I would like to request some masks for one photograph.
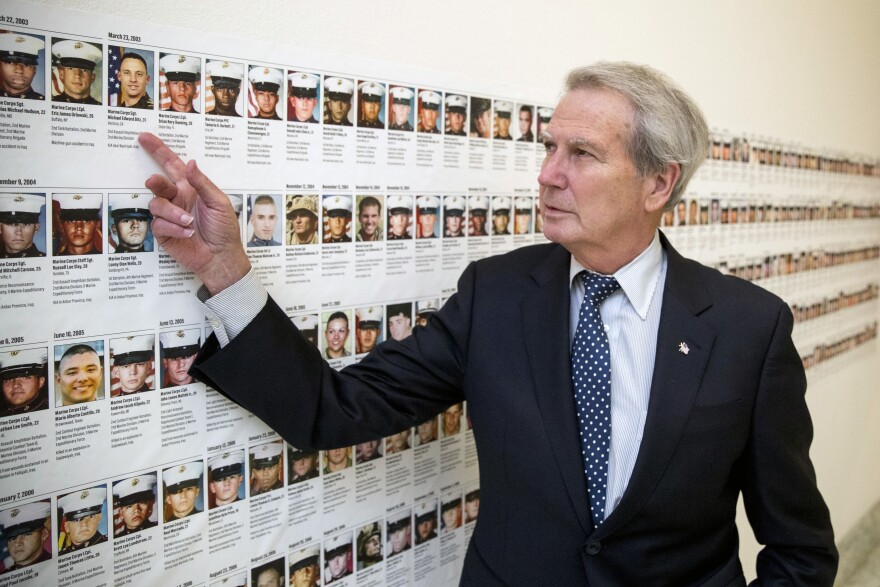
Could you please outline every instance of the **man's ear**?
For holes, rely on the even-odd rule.
[[[653,213],[662,210],[670,198],[673,190],[680,178],[681,174],[681,168],[679,163],[669,163],[662,171],[651,174],[645,180],[646,191],[645,208],[646,212]]]

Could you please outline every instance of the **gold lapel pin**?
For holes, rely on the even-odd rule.
[[[688,345],[684,342],[680,342],[678,349],[682,354],[686,355],[688,354],[690,349],[689,349]]]

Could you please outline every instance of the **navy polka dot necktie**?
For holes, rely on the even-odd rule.
[[[581,306],[571,354],[573,383],[584,466],[588,487],[593,525],[597,527],[604,521],[611,433],[611,366],[608,340],[599,310],[600,304],[621,286],[614,277],[582,271],[579,275],[584,285],[585,295]]]

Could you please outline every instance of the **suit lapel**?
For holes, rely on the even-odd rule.
[[[570,374],[569,323],[570,294],[568,284],[570,255],[563,247],[556,247],[544,263],[532,274],[533,288],[526,293],[522,301],[523,336],[526,343],[538,408],[558,467],[579,521],[587,534],[592,531],[586,485],[583,471]]]
[[[602,538],[620,527],[643,507],[663,473],[683,432],[702,379],[714,340],[715,332],[701,324],[698,315],[712,304],[697,273],[695,264],[682,258],[671,246],[661,232],[661,241],[667,252],[667,274],[664,289],[655,360],[647,417],[638,456],[628,486],[617,507],[597,531],[596,538]],[[688,347],[686,353],[679,347],[682,342]]]

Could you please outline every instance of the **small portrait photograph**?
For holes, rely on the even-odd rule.
[[[492,123],[491,101],[487,98],[483,98],[472,96],[470,99],[470,116],[469,137],[491,139],[493,130]]]
[[[324,451],[324,459],[323,474],[325,475],[345,470],[352,466],[351,447],[343,447]]]
[[[0,524],[4,528],[0,538],[0,551],[8,554],[4,558],[0,575],[12,572],[26,567],[30,567],[52,559],[51,518],[51,506],[48,499],[0,510]]]
[[[440,235],[439,226],[440,197],[432,195],[425,195],[416,197],[417,225],[417,231],[416,238],[421,239],[436,238]]]
[[[282,94],[281,89],[284,82],[284,75],[281,69],[262,66],[251,66],[248,75],[249,84],[248,117],[265,120],[283,120],[281,116],[283,105],[280,99]]]
[[[468,235],[472,237],[488,236],[487,218],[489,209],[489,197],[481,195],[477,195],[468,197],[468,212],[467,216],[468,220]]]
[[[534,208],[534,202],[532,197],[528,196],[518,196],[514,198],[514,234],[532,234],[532,216]]]
[[[516,108],[517,118],[518,122],[517,127],[517,136],[516,141],[521,142],[535,142],[535,118],[534,114],[535,110],[534,106],[525,104],[519,104]]]
[[[288,455],[288,482],[290,485],[319,478],[319,452],[315,450],[298,449],[290,445],[287,446]]]
[[[448,195],[443,197],[443,211],[444,227],[443,236],[446,238],[458,238],[466,236],[466,232],[465,228],[466,224],[466,200],[464,196],[452,195]]]
[[[455,94],[447,94],[445,100],[445,134],[452,136],[467,136],[467,107],[468,101],[466,96]]]
[[[356,464],[361,464],[382,458],[383,454],[381,440],[371,440],[355,444],[355,456]]]
[[[507,196],[494,196],[492,199],[492,235],[497,236],[510,234],[510,215],[512,204],[511,198]]]
[[[107,490],[105,485],[75,491],[58,496],[57,505],[58,534],[57,541],[60,556],[84,549],[108,541]]]
[[[162,388],[166,388],[190,384],[194,381],[188,371],[194,362],[201,344],[201,337],[199,329],[188,329],[160,333],[160,347]]]
[[[289,583],[290,587],[316,587],[321,585],[320,564],[320,548],[316,545],[312,545],[305,548],[289,553]]]
[[[448,493],[441,497],[441,533],[445,534],[453,531],[462,525],[462,502],[461,495],[457,493]]]
[[[439,301],[435,298],[423,300],[416,302],[416,326],[426,326],[431,318],[439,309]]]
[[[478,517],[480,501],[480,491],[479,487],[470,488],[465,494],[464,507],[464,521],[466,524],[471,523],[476,521]]]
[[[204,510],[204,499],[201,491],[204,468],[203,461],[194,461],[163,469],[162,477],[164,492],[164,507],[163,518],[165,523],[182,519],[200,513]]]
[[[510,129],[513,112],[513,103],[503,100],[494,100],[493,139],[506,140],[512,140]]]
[[[674,226],[674,214],[673,210],[665,209],[662,214],[660,223],[660,227],[669,227]]]
[[[323,120],[325,124],[340,126],[353,126],[354,113],[352,111],[352,101],[354,93],[354,82],[350,79],[338,77],[325,77],[324,84]]]
[[[388,129],[400,131],[414,131],[414,117],[413,100],[415,96],[414,90],[408,87],[391,85],[389,91],[388,121],[389,119]]]
[[[2,401],[0,401],[0,417],[16,415],[41,411],[49,408],[48,389],[48,353],[46,347],[0,351],[0,382],[2,382]]]
[[[236,449],[208,456],[208,510],[245,499],[244,470],[245,454],[243,449]]]
[[[411,429],[407,428],[397,433],[391,435],[385,438],[385,455],[399,454],[411,448],[410,438],[411,436]]]
[[[434,416],[431,418],[418,424],[416,428],[417,433],[416,440],[416,446],[421,446],[436,441],[438,438],[438,432],[439,428],[438,423],[438,416]]]
[[[551,119],[555,108],[545,107],[539,107],[537,110],[537,137],[540,142],[541,136],[545,130]]]
[[[386,551],[389,558],[400,554],[412,548],[412,517],[410,508],[407,508],[388,515],[387,520],[387,544]]]
[[[318,245],[318,195],[287,195],[286,212],[286,245]]]
[[[389,304],[386,308],[388,338],[399,341],[411,335],[413,323],[412,316],[412,303],[406,301],[405,303]]]
[[[537,234],[543,234],[543,216],[541,212],[540,205],[540,194],[535,198],[534,215],[534,232]]]
[[[323,243],[345,243],[352,242],[351,232],[352,228],[352,197],[348,195],[325,195],[322,200],[323,218],[324,218],[323,227]]]
[[[285,583],[285,561],[283,556],[274,560],[253,568],[251,571],[251,585],[254,587],[284,587]]]
[[[352,574],[354,570],[353,549],[353,535],[352,531],[346,531],[324,541],[324,585],[329,585]]]
[[[357,206],[357,223],[356,242],[365,242],[380,241],[384,240],[384,216],[382,202],[383,197],[380,195],[361,195],[356,196]]]
[[[382,527],[381,520],[360,527],[357,532],[356,545],[357,545],[356,560],[357,570],[362,570],[384,561],[382,545],[383,543],[382,536]]]
[[[246,235],[247,239],[247,247],[257,247],[280,246],[281,242],[283,227],[277,220],[278,210],[281,204],[282,196],[275,194],[251,194],[248,198],[248,223]]]
[[[419,545],[437,537],[438,524],[437,501],[435,498],[415,505],[415,544]]]
[[[119,538],[158,526],[158,512],[155,507],[157,500],[157,475],[153,473],[146,473],[136,476],[127,478],[114,482],[112,487],[113,501],[113,537]]]
[[[52,37],[52,101],[66,103],[96,105],[102,105],[104,70],[102,60],[103,49],[102,45],[82,40],[59,38]]]
[[[461,432],[461,420],[463,413],[463,406],[460,402],[449,407],[441,413],[443,437],[448,437],[456,435]]]
[[[382,329],[383,323],[383,306],[370,306],[355,309],[356,326],[356,354],[362,354],[367,353],[373,350],[377,344],[384,340]]]
[[[154,106],[153,96],[153,86],[155,59],[153,51],[108,45],[107,67],[108,85],[108,91],[107,104],[112,107],[130,108],[152,110]]]
[[[291,319],[293,323],[304,337],[317,348],[319,347],[318,330],[319,319],[317,314],[305,314],[292,317]]]
[[[46,62],[45,37],[28,33],[12,31],[2,31],[0,35],[0,97],[36,100],[44,100],[46,92],[45,87],[45,77],[43,73]]]
[[[709,215],[710,203],[706,200],[701,200],[700,205],[700,218],[699,225],[705,225],[709,224]]]
[[[116,397],[149,391],[155,389],[155,365],[154,358],[155,338],[154,334],[144,334],[110,339],[110,397]]]
[[[347,357],[352,355],[352,347],[349,335],[351,319],[350,314],[351,310],[344,311],[339,310],[331,312],[323,312],[322,319],[324,326],[324,339],[325,347],[324,354],[326,359],[337,359]]]
[[[699,210],[699,202],[695,197],[687,201],[687,217],[686,224],[691,226],[700,225]]]
[[[17,258],[45,257],[46,248],[46,201],[45,194],[27,193],[1,193],[0,198],[0,259]]]
[[[241,571],[211,583],[211,587],[247,587],[247,571]]]
[[[675,226],[687,226],[687,202],[685,199],[681,199],[675,204],[675,209],[674,218]]]
[[[413,203],[412,196],[395,194],[388,196],[386,201],[387,211],[387,219],[388,233],[387,240],[407,240],[412,239],[412,227]]]
[[[439,124],[441,117],[442,92],[430,90],[421,90],[418,94],[418,132],[434,134],[440,134]]]
[[[53,255],[58,256],[86,255],[101,254],[103,246],[102,225],[103,197],[101,193],[79,194],[67,194],[54,194],[52,203],[53,207]]]
[[[66,344],[56,346],[54,350],[55,368],[55,393],[56,407],[66,406],[100,400],[104,399],[104,344],[103,340]]]
[[[358,84],[358,103],[357,126],[362,128],[385,129],[385,121],[384,117],[385,107],[385,97],[386,89],[385,84],[371,81],[360,81]]]
[[[129,193],[125,194],[111,193],[109,197],[109,212],[108,249],[110,253],[131,253],[152,252],[154,248],[154,241],[151,228],[152,215],[149,210],[149,202],[153,196],[148,193]]]
[[[205,110],[207,114],[220,116],[235,117],[241,117],[245,111],[242,87],[244,76],[244,68],[243,64],[219,60],[208,60],[205,65]]]
[[[201,59],[197,57],[166,53],[160,53],[159,95],[160,99],[160,110],[172,112],[198,114],[201,97]]]
[[[279,440],[253,446],[249,449],[250,493],[252,497],[270,492],[284,487],[283,441]]]
[[[288,71],[288,92],[287,121],[316,124],[320,121],[315,115],[315,110],[320,98],[320,77],[314,74],[300,71]]]

